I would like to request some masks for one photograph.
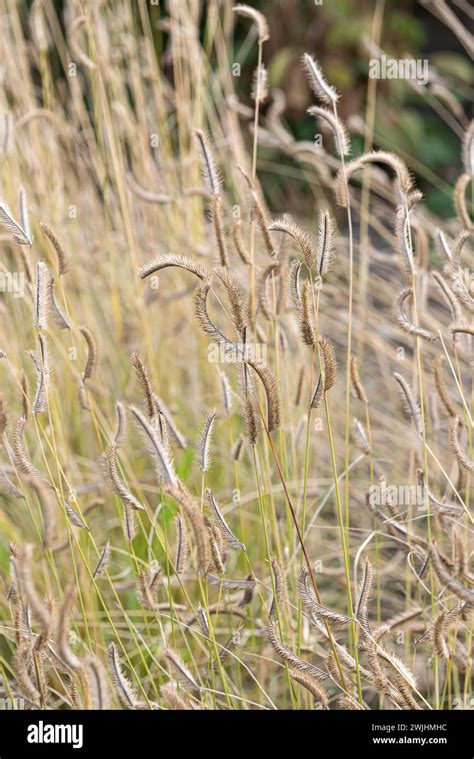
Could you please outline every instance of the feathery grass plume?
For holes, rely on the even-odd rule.
[[[459,466],[469,472],[474,472],[474,461],[471,461],[461,447],[459,439],[459,417],[457,414],[449,418],[448,425],[449,444],[452,451],[455,456]]]
[[[452,290],[462,307],[469,311],[469,313],[474,314],[474,299],[467,287],[463,272],[461,266],[461,257],[465,243],[472,233],[463,230],[458,236],[456,240],[452,255],[452,260],[450,265]]]
[[[182,516],[186,520],[187,533],[193,533],[196,550],[196,558],[198,570],[203,576],[207,573],[210,561],[211,550],[209,538],[209,533],[201,511],[200,505],[178,479],[175,483],[166,487],[166,491],[177,503],[180,509]]]
[[[57,255],[58,267],[58,275],[62,276],[68,272],[70,267],[69,264],[69,259],[61,242],[51,228],[41,221],[40,226],[45,235],[51,243]]]
[[[338,696],[337,701],[338,704],[342,710],[356,711],[359,710],[365,710],[365,707],[360,704],[356,699],[348,694]]]
[[[12,623],[15,633],[15,642],[18,647],[23,642],[33,643],[33,632],[31,626],[31,612],[26,602],[21,599],[17,592],[19,588],[15,582],[11,587],[8,599],[12,606]]]
[[[455,184],[454,193],[454,197],[456,212],[459,220],[466,230],[472,230],[474,227],[474,223],[472,220],[467,207],[466,196],[466,190],[471,183],[472,177],[466,173],[462,173]]]
[[[347,130],[344,125],[334,113],[334,112],[326,108],[317,106],[312,106],[307,109],[308,113],[316,118],[323,119],[329,126],[333,134],[337,152],[341,156],[345,156],[349,154],[351,149],[349,136]]]
[[[100,555],[99,560],[93,573],[93,578],[95,579],[103,577],[106,573],[110,562],[110,557],[111,553],[110,546],[110,541],[107,542],[102,550]]]
[[[123,444],[126,437],[127,425],[127,421],[125,409],[121,402],[117,401],[115,406],[116,414],[116,427],[115,432],[114,439],[113,443],[116,449],[120,448]]]
[[[414,275],[414,265],[412,245],[410,233],[410,222],[408,212],[405,205],[400,205],[397,209],[395,227],[395,233],[399,251],[403,255],[407,272]]]
[[[37,266],[35,288],[34,311],[34,325],[39,329],[46,329],[48,325],[48,318],[50,311],[50,288],[49,284],[50,278],[50,274],[47,266],[44,262],[38,261]]]
[[[363,573],[360,585],[357,599],[355,607],[355,615],[357,619],[366,633],[370,635],[370,628],[368,618],[368,604],[369,602],[373,579],[373,569],[370,561],[367,556],[364,565]]]
[[[206,488],[206,494],[211,514],[211,520],[219,529],[226,544],[231,548],[238,551],[245,551],[245,548],[235,536],[228,526],[219,508],[216,500],[210,488]]]
[[[452,531],[454,547],[456,575],[460,578],[468,577],[468,559],[465,542],[458,526],[454,526]]]
[[[27,698],[33,704],[40,704],[41,700],[41,695],[31,678],[28,666],[32,658],[32,643],[29,639],[21,642],[18,647],[14,657],[14,667],[17,680],[21,694]]]
[[[216,411],[212,410],[207,416],[200,433],[197,445],[197,455],[200,468],[203,473],[207,471],[211,467],[210,454],[210,448],[214,425],[216,418]]]
[[[154,611],[158,605],[152,591],[147,574],[143,569],[139,568],[137,572],[137,596],[141,605],[145,610]]]
[[[337,377],[337,362],[334,348],[331,342],[326,338],[320,335],[317,340],[321,350],[323,361],[323,392],[326,393],[335,385]]]
[[[464,169],[465,173],[472,177],[474,174],[474,120],[472,120],[465,132],[462,147],[462,154]]]
[[[191,690],[200,691],[200,686],[190,671],[186,666],[178,653],[169,648],[167,648],[164,653],[164,657],[170,665],[170,668],[175,680],[186,689]]]
[[[144,510],[144,506],[140,503],[136,497],[132,495],[124,483],[119,476],[117,466],[117,448],[115,444],[111,444],[102,455],[100,461],[101,471],[104,479],[111,489],[122,501],[125,504],[136,510]]]
[[[4,227],[9,235],[18,243],[21,245],[25,245],[32,246],[32,241],[26,232],[18,222],[14,218],[8,206],[4,202],[0,202],[0,225]]]
[[[274,593],[269,613],[269,619],[273,620],[277,618],[278,614],[282,614],[288,603],[288,593],[287,584],[283,568],[280,562],[275,557],[271,561],[271,565],[274,581]]]
[[[310,405],[310,409],[316,410],[319,406],[323,396],[323,376],[321,373],[316,384],[315,389],[311,398]]]
[[[218,169],[214,153],[208,136],[200,129],[195,129],[194,133],[196,137],[199,149],[201,161],[203,179],[211,195],[211,208],[214,227],[220,258],[221,266],[228,267],[228,258],[226,245],[223,228],[222,217],[221,194],[222,178]]]
[[[317,340],[314,312],[314,299],[312,286],[310,280],[304,280],[301,285],[300,296],[301,300],[300,305],[296,312],[301,338],[304,344],[312,348],[316,348]]]
[[[87,344],[88,350],[88,355],[86,365],[83,374],[83,381],[92,379],[96,370],[98,362],[98,344],[91,330],[86,326],[80,326],[78,329],[83,336]]]
[[[172,459],[169,450],[164,446],[159,438],[158,431],[151,425],[140,411],[132,406],[130,411],[137,425],[143,436],[150,454],[156,465],[156,472],[159,479],[163,479],[166,484],[173,486],[176,484],[177,480]]]
[[[142,360],[137,352],[134,352],[131,357],[131,361],[136,373],[137,378],[146,406],[148,417],[151,420],[155,414],[155,406],[153,398],[153,392],[147,370]]]
[[[173,267],[179,268],[187,271],[193,274],[199,279],[204,280],[208,275],[208,271],[202,265],[188,257],[180,255],[170,254],[164,254],[158,256],[144,264],[139,270],[137,274],[140,279],[144,279],[153,274],[166,268]]]
[[[188,710],[192,708],[179,694],[175,683],[167,683],[161,686],[160,693],[168,709],[173,711],[180,710]]]
[[[227,556],[224,551],[224,543],[222,535],[219,529],[215,523],[211,523],[207,518],[205,521],[208,533],[212,562],[210,566],[210,570],[212,569],[220,575],[224,574],[226,564]]]
[[[307,569],[303,567],[299,571],[297,581],[297,587],[304,607],[308,614],[319,620],[327,621],[331,627],[345,627],[351,623],[352,619],[346,615],[333,610],[318,603],[314,596],[307,583],[308,575]]]
[[[224,334],[212,321],[209,316],[207,309],[207,298],[212,282],[212,277],[209,277],[194,291],[194,312],[199,324],[205,333],[220,343],[233,349],[236,348],[235,344],[230,340]]]
[[[61,329],[70,329],[70,326],[58,305],[56,299],[54,287],[55,287],[55,282],[53,277],[49,271],[48,273],[48,303],[51,316],[56,325]]]
[[[37,354],[30,352],[30,355],[34,363],[37,375],[37,387],[35,397],[33,404],[33,415],[42,412],[47,412],[48,406],[48,396],[51,374],[49,360],[49,356],[47,348],[45,336],[39,332],[38,337],[39,350]]]
[[[390,668],[396,675],[401,676],[407,686],[413,689],[416,689],[417,683],[415,675],[404,663],[399,657],[380,646],[377,650],[379,656],[388,664]],[[397,682],[398,688],[400,684]]]
[[[128,503],[124,502],[124,510],[122,516],[122,527],[125,538],[130,544],[136,536],[137,532],[135,515],[136,511],[129,506]]]
[[[363,634],[364,642],[358,645],[363,649],[367,656],[368,665],[370,674],[369,681],[371,681],[380,692],[391,696],[397,704],[399,701],[399,693],[391,693],[390,684],[382,666],[378,654],[378,650],[373,639],[367,634]],[[364,629],[363,633],[367,632]]]
[[[436,271],[430,272],[440,291],[443,295],[451,312],[452,320],[456,322],[461,320],[462,316],[460,305],[454,293],[442,275]]]
[[[356,356],[352,356],[350,363],[350,372],[353,388],[356,395],[359,400],[366,404],[368,403],[368,398],[364,387],[360,378],[358,366],[358,360]]]
[[[206,612],[204,608],[199,603],[196,608],[196,618],[202,633],[206,638],[210,639],[210,633],[208,621]]]
[[[402,403],[404,412],[407,418],[411,418],[417,432],[421,437],[422,434],[422,422],[421,411],[418,403],[415,399],[407,382],[403,376],[396,372],[393,375],[398,384],[400,396]]]
[[[252,399],[247,393],[242,400],[243,417],[244,421],[245,435],[249,444],[253,446],[257,445],[258,439],[258,425],[257,414]]]
[[[34,669],[40,695],[40,707],[44,709],[46,707],[47,695],[47,691],[48,687],[46,681],[43,662],[43,656],[40,654],[33,647],[32,653],[32,657]]]
[[[447,412],[450,417],[456,417],[457,413],[457,410],[450,398],[445,385],[443,374],[443,365],[445,358],[443,354],[440,354],[436,360],[434,366],[435,388],[442,403]]]
[[[318,228],[317,261],[317,268],[319,276],[324,276],[328,272],[335,249],[337,229],[336,222],[330,215],[327,209],[323,209],[319,214],[318,219]]]
[[[303,58],[303,65],[307,76],[308,82],[315,95],[323,102],[329,105],[335,106],[339,99],[339,95],[335,88],[331,86],[327,83],[321,70],[317,62],[308,53],[304,53]]]
[[[256,102],[262,103],[268,96],[268,72],[263,62],[261,65],[256,67],[254,71],[252,84],[251,95],[252,99]]]
[[[49,487],[51,487],[49,482],[30,461],[26,449],[23,438],[26,422],[26,418],[22,415],[14,424],[12,434],[12,449],[15,466],[24,474],[29,476],[36,480],[45,484]]]
[[[80,528],[90,532],[88,527],[80,515],[73,509],[69,503],[66,498],[61,497],[62,502],[65,510],[66,515],[68,519],[72,525]]]
[[[443,609],[445,615],[446,629],[447,629],[453,624],[457,623],[461,618],[463,613],[466,608],[466,604],[459,602],[455,606],[448,610],[447,609]],[[434,633],[434,624],[431,624],[421,636],[415,640],[415,645],[419,646],[421,644],[430,643],[433,641]]]
[[[159,414],[164,420],[169,431],[178,447],[183,450],[187,448],[187,440],[177,427],[170,411],[162,399],[155,393],[153,393],[153,398],[154,404]]]
[[[91,697],[91,708],[95,710],[106,710],[110,709],[110,691],[105,668],[98,656],[91,654],[84,660],[84,666],[90,683]]]
[[[450,574],[443,560],[435,543],[432,543],[429,549],[430,559],[434,570],[442,586],[446,586],[450,590],[459,598],[470,606],[474,605],[474,592],[468,588],[459,580]]]
[[[290,264],[288,270],[288,288],[291,301],[297,312],[301,305],[301,289],[300,278],[301,270],[303,265],[301,261],[297,260],[293,260]]]
[[[258,307],[265,318],[270,321],[275,320],[277,316],[268,300],[267,291],[267,287],[268,279],[278,273],[280,269],[280,264],[276,262],[272,262],[269,266],[266,267],[262,273],[259,281],[257,285],[257,297]]]
[[[222,267],[228,267],[228,255],[224,229],[223,227],[222,214],[222,203],[220,195],[212,195],[211,210],[220,261]]]
[[[275,430],[280,426],[281,403],[280,391],[277,379],[270,369],[264,364],[258,361],[248,360],[246,363],[255,371],[262,383],[265,392],[267,407],[267,426],[269,433]]]
[[[23,599],[39,622],[41,627],[41,639],[43,643],[47,643],[52,624],[52,616],[47,604],[40,598],[34,584],[31,565],[33,557],[33,546],[30,544],[25,544],[15,549],[15,554],[12,554],[12,564],[14,568],[14,583],[18,596]]]
[[[292,680],[306,689],[313,697],[316,703],[323,709],[329,709],[329,698],[328,694],[315,678],[311,677],[309,674],[295,670],[290,670],[289,673]]]
[[[245,4],[239,4],[233,7],[233,11],[239,15],[251,19],[256,25],[258,36],[258,40],[260,44],[266,41],[270,38],[268,26],[265,16],[261,12],[250,6]]]
[[[240,218],[233,218],[232,234],[232,238],[234,243],[234,246],[243,264],[247,266],[251,265],[251,261],[245,249],[242,237],[242,224]]]
[[[277,623],[274,621],[270,621],[267,630],[267,637],[278,655],[288,663],[289,667],[307,674],[313,677],[320,682],[328,678],[328,674],[316,666],[305,661],[299,657],[290,649],[282,643],[277,634]]]
[[[177,574],[183,573],[187,568],[189,557],[189,546],[185,520],[177,513],[176,518],[177,532],[176,539],[174,567]]]
[[[318,258],[318,251],[314,242],[308,232],[292,220],[284,218],[280,218],[270,224],[267,228],[271,231],[283,232],[292,237],[298,245],[303,255],[303,258],[308,268],[312,267]],[[296,262],[292,263],[296,266]],[[293,271],[293,277],[295,276]]]
[[[401,290],[396,297],[394,305],[394,315],[398,324],[402,330],[411,335],[417,336],[429,342],[434,342],[439,338],[434,333],[426,329],[417,326],[409,320],[403,310],[404,303],[407,298],[413,295],[413,287],[408,287]]]
[[[216,276],[218,277],[225,289],[229,302],[231,310],[231,316],[234,327],[240,336],[248,326],[248,308],[238,282],[232,274],[224,268],[219,267],[215,271]]]
[[[387,151],[380,150],[368,152],[350,162],[345,166],[345,170],[340,169],[336,178],[335,187],[335,191],[336,199],[339,205],[346,207],[348,203],[348,191],[347,186],[354,173],[368,163],[381,163],[391,167],[396,176],[401,192],[407,197],[413,189],[413,180],[405,163],[396,155]]]
[[[122,704],[126,707],[134,710],[141,708],[141,703],[138,699],[137,695],[130,682],[124,674],[115,643],[111,642],[107,650],[113,685]]]

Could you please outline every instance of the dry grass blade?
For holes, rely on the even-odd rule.
[[[138,699],[136,694],[130,682],[124,674],[117,649],[116,645],[113,641],[108,648],[108,652],[109,662],[113,683],[118,696],[123,705],[128,708],[133,709],[141,708],[141,704]]]
[[[340,628],[346,627],[351,623],[352,619],[346,615],[328,608],[317,602],[307,584],[308,572],[305,568],[301,568],[298,575],[298,591],[302,600],[304,607],[309,614],[314,616],[318,620],[326,620],[331,627]]]
[[[200,433],[197,445],[197,454],[200,468],[203,473],[207,471],[211,467],[210,449],[214,425],[216,418],[216,413],[214,409],[207,416]]]

